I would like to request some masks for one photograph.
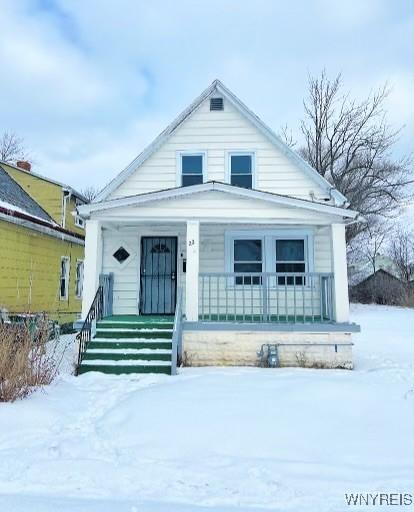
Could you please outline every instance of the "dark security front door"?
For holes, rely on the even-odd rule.
[[[141,242],[140,297],[140,314],[175,314],[177,283],[177,237],[142,237]]]

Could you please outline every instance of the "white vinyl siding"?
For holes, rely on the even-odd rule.
[[[256,179],[255,188],[280,194],[310,199],[310,192],[313,191],[316,197],[326,197],[326,193],[311,178],[295,165],[229,103],[225,102],[224,111],[209,111],[209,101],[204,101],[197,110],[178,127],[173,135],[121,185],[109,196],[112,198],[144,193],[177,186],[177,155],[181,152],[198,152],[202,147],[206,154],[207,180],[212,181],[228,182],[226,158],[229,152],[255,152]]]

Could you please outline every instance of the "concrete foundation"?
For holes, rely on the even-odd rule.
[[[185,363],[190,366],[260,366],[260,358],[257,354],[263,344],[278,344],[278,353],[280,366],[295,366],[321,368],[338,368],[353,369],[351,333],[341,332],[317,333],[298,332],[236,331],[203,330],[191,331],[186,329],[183,333],[183,347]]]

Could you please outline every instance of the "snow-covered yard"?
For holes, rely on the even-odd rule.
[[[84,512],[148,512],[259,510],[328,511],[347,510],[344,492],[414,492],[414,311],[400,308],[357,305],[352,310],[353,320],[361,324],[363,333],[355,337],[355,371],[327,370],[234,368],[185,369],[178,377],[158,376],[119,377],[90,374],[77,378],[63,374],[55,384],[21,402],[0,405],[0,510],[7,512]]]

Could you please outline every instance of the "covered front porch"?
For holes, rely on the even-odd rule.
[[[263,344],[289,345],[289,365],[296,352],[292,347],[305,346],[319,360],[350,367],[352,363],[350,334],[357,328],[349,324],[349,312],[346,264],[345,225],[354,214],[340,208],[219,184],[210,183],[198,186],[120,199],[90,206],[90,217],[86,223],[85,274],[83,318],[87,316],[101,280],[103,296],[111,307],[105,314],[143,317],[150,315],[175,316],[173,331],[182,330],[182,350],[178,347],[178,356],[187,357],[194,364],[258,364],[257,353]]]
[[[112,276],[109,302],[111,315],[171,315],[175,313],[178,295],[182,294],[183,320],[192,324],[217,322],[288,324],[326,324],[348,322],[348,310],[344,242],[342,256],[339,250],[332,251],[333,244],[340,245],[342,225],[318,226],[287,226],[272,224],[233,225],[190,220],[185,223],[117,225],[111,222],[88,221],[89,240],[95,240],[95,251],[86,245],[87,254],[85,278],[90,277],[88,252],[99,255],[95,263],[96,274],[94,287],[89,287],[96,290],[102,276]],[[280,268],[297,269],[289,272],[259,272],[271,266],[276,270]],[[276,254],[278,250],[286,260],[280,263]]]

